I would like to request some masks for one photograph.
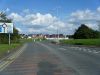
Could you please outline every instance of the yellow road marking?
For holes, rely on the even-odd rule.
[[[26,44],[24,45],[24,47],[21,48],[21,49],[16,52],[12,55],[5,59],[8,59],[8,61],[5,60],[0,63],[0,72],[3,71],[6,67],[9,66],[18,56],[20,56],[20,55],[25,49],[26,48]],[[11,60],[10,60],[11,59]],[[10,61],[9,60],[10,60]]]

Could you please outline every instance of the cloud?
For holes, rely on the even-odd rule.
[[[5,11],[5,12],[9,12],[10,10],[8,7]]]
[[[14,22],[20,22],[24,20],[22,16],[17,13],[12,13],[7,17],[13,19]]]
[[[76,26],[81,24],[85,24],[94,29],[98,29],[98,26],[97,26],[100,22],[100,7],[99,7],[94,11],[88,9],[84,10],[78,10],[72,13],[71,14],[69,19],[68,22],[69,23],[76,25]]]
[[[29,9],[25,9],[24,11],[23,9],[23,13],[28,14],[30,13],[30,10]]]
[[[92,12],[92,11],[88,9],[83,11],[81,10],[77,10],[77,11],[72,13],[71,15],[71,19],[75,20],[74,21],[78,20],[79,21],[86,21],[93,20],[96,15],[95,14],[97,13]]]
[[[14,23],[15,22],[21,23],[19,24],[26,26],[24,27],[28,28],[29,32],[32,32],[30,33],[35,32],[39,32],[40,31],[41,32],[46,31],[46,33],[48,29],[49,31],[47,32],[52,32],[50,31],[54,32],[58,27],[58,29],[63,28],[65,27],[65,23],[59,20],[58,19],[57,17],[53,16],[50,14],[49,13],[45,14],[38,13],[34,14],[27,14],[24,16],[21,15],[17,13],[11,13],[8,17],[13,19]]]
[[[100,12],[100,7],[99,8],[98,6],[97,11]]]
[[[23,15],[22,14],[14,13],[14,12],[10,14],[9,15],[8,17],[13,19],[13,21],[17,24],[21,24],[17,26],[19,27],[17,28],[20,28],[20,31],[24,33],[26,32],[29,33],[27,32],[32,33],[57,33],[57,28],[59,31],[59,33],[73,34],[75,30],[76,29],[77,29],[79,25],[84,23],[85,24],[92,28],[97,30],[98,28],[98,23],[100,23],[100,7],[97,8],[97,9],[93,11],[89,9],[83,10],[76,10],[76,11],[71,13],[70,15],[69,13],[69,18],[65,19],[67,20],[65,21],[60,20],[58,17],[51,15],[53,14],[48,13],[44,14],[38,13],[30,13],[30,10],[28,9],[26,9],[22,12],[24,13],[28,13]],[[21,25],[23,25],[22,29],[21,27]],[[23,30],[23,28],[24,28],[26,29]]]
[[[12,13],[7,17],[11,18],[16,22],[22,22],[20,23],[27,25],[25,24],[30,25],[30,24],[33,25],[47,25],[51,23],[56,20],[56,17],[54,17],[50,14],[45,14],[43,15],[39,13],[33,14],[29,14],[24,16],[24,17],[19,14],[15,13]]]

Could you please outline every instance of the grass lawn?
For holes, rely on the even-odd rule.
[[[93,45],[100,46],[100,39],[70,39],[68,40],[61,40],[60,42],[64,44],[68,44],[79,45]]]
[[[10,51],[11,50],[21,45],[19,44],[10,44],[12,45],[4,44],[0,44],[0,58],[5,54],[9,51],[8,50]]]

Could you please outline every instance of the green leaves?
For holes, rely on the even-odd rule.
[[[82,25],[78,28],[74,34],[74,39],[88,39],[95,38],[99,38],[99,32],[94,30],[90,28],[84,24],[80,24]]]
[[[11,23],[12,21],[12,19],[8,19],[6,14],[2,12],[0,12],[0,22],[4,22]]]

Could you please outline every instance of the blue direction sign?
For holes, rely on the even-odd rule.
[[[0,34],[2,31],[2,26],[0,26]]]
[[[13,23],[0,23],[0,33],[13,33]]]

